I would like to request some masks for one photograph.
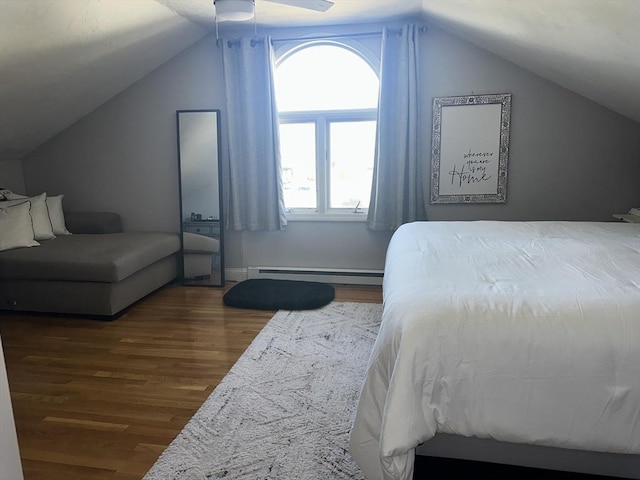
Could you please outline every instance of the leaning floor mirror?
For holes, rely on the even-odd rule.
[[[178,151],[180,186],[180,202],[182,245],[183,285],[224,286],[224,255],[223,240],[220,165],[220,110],[177,110]]]

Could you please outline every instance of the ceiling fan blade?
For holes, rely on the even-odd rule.
[[[334,2],[327,0],[264,0],[274,3],[284,4],[286,5],[303,8],[322,12],[326,11],[333,6]]]

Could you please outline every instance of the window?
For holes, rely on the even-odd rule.
[[[322,215],[366,212],[369,203],[373,169],[379,80],[376,73],[361,55],[345,45],[312,43],[297,49],[282,59],[276,69],[276,94],[280,118],[281,159],[285,204],[288,213]]]

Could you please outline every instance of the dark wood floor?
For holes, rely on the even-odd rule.
[[[140,480],[166,447],[180,431],[275,312],[244,310],[224,306],[222,302],[223,289],[194,287],[169,286],[138,303],[116,320],[108,322],[93,319],[40,315],[16,315],[0,313],[0,332],[3,343],[25,480]],[[381,302],[381,288],[336,286],[336,301]]]

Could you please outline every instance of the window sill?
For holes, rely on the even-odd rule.
[[[323,214],[301,213],[288,213],[286,216],[288,222],[366,222],[367,218],[367,212],[361,213],[346,213],[342,214],[338,213]]]

